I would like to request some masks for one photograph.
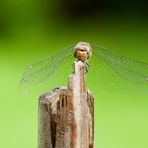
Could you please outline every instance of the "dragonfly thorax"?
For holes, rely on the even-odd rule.
[[[81,42],[77,43],[77,44],[74,48],[74,55],[77,60],[80,61],[85,62],[88,58],[89,60],[91,49],[91,47],[89,43],[85,42]]]

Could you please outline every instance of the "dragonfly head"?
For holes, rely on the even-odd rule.
[[[89,43],[85,42],[79,42],[79,44],[78,42],[74,48],[74,57],[79,61],[85,62],[88,58],[89,60],[89,58],[91,54],[91,47]]]

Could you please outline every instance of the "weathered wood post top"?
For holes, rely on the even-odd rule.
[[[52,92],[41,95],[39,99],[39,117],[38,144],[38,148],[93,148],[94,146],[94,99],[91,93],[86,89],[85,70],[84,63],[80,61],[74,63],[74,74],[73,74],[69,76],[67,88],[62,88],[56,89]]]

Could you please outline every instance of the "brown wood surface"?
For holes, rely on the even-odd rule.
[[[81,62],[75,62],[74,69],[75,67],[75,73],[69,76],[68,84],[68,88],[59,88],[54,90],[53,92],[44,94],[40,96],[39,101],[39,109],[38,144],[38,148],[93,148],[94,146],[94,99],[91,93],[86,88],[85,75],[85,71],[84,64]]]

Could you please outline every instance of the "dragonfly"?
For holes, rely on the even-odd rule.
[[[24,73],[20,82],[20,87],[24,89],[30,90],[36,87],[45,89],[46,88],[41,86],[47,85],[45,86],[49,89],[47,90],[53,89],[53,87],[66,85],[67,83],[67,79],[68,75],[72,72],[72,65],[74,61],[80,61],[84,63],[86,71],[86,76],[87,74],[88,76],[90,72],[91,77],[98,78],[102,79],[101,76],[105,77],[106,73],[107,74],[111,76],[113,73],[120,78],[126,83],[129,83],[137,86],[148,86],[148,64],[146,63],[131,59],[125,56],[123,56],[119,55],[111,50],[101,46],[96,45],[92,45],[86,42],[78,42],[78,43],[65,48],[61,50],[56,54],[36,63],[28,66],[25,68]],[[102,74],[98,72],[102,68],[106,69],[106,72],[102,73]],[[100,83],[101,81],[97,80],[99,81],[95,81],[95,83]],[[98,65],[103,64],[101,68],[101,66]]]

